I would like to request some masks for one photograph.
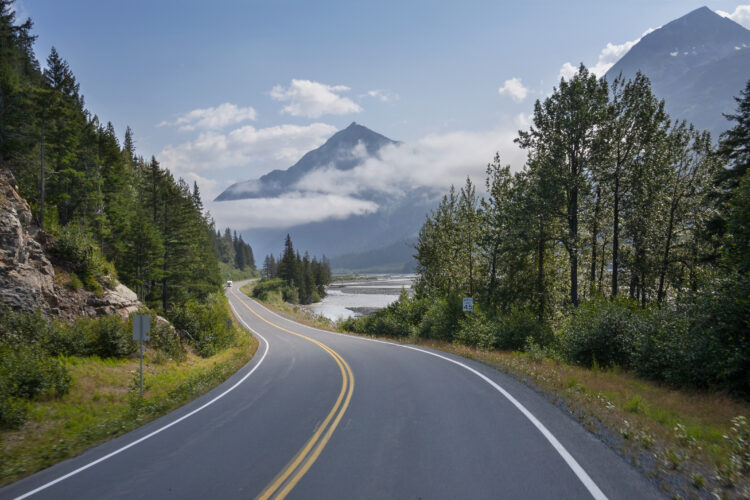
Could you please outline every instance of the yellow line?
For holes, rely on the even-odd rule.
[[[328,346],[316,340],[275,324],[261,316],[232,290],[231,293],[252,313],[260,319],[270,325],[283,331],[302,338],[315,344],[328,353],[336,362],[339,367],[342,377],[342,385],[341,390],[333,407],[311,438],[282,471],[263,491],[257,499],[266,500],[275,494],[277,499],[283,499],[294,487],[315,462],[330,439],[348,407],[352,396],[354,384],[354,375],[348,363],[335,351]],[[292,477],[280,491],[278,490],[293,473]]]

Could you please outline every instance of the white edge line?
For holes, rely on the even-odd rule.
[[[252,333],[262,339],[265,345],[264,353],[258,362],[251,370],[232,386],[220,394],[196,409],[168,424],[102,457],[66,474],[22,495],[15,498],[14,500],[21,500],[27,498],[94,466],[156,435],[186,419],[199,412],[217,401],[236,388],[246,380],[261,364],[265,358],[269,350],[269,345],[267,340],[261,335],[250,327],[240,316],[229,299],[229,304],[239,321]]]
[[[375,339],[340,333],[302,325],[307,328],[329,334],[343,336],[347,338],[386,344],[421,352],[439,358],[457,365],[469,371],[479,377],[499,392],[521,412],[540,432],[558,453],[587,489],[595,500],[607,500],[607,497],[575,459],[548,429],[522,404],[498,384],[485,375],[471,367],[451,358],[420,348],[408,345]],[[286,318],[267,308],[253,299],[253,302],[270,313],[283,320],[295,322]]]

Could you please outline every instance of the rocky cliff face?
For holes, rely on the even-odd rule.
[[[54,241],[53,237],[42,230],[34,223],[29,205],[19,194],[13,175],[9,170],[0,167],[0,303],[15,309],[29,312],[39,310],[46,314],[68,320],[82,315],[93,316],[117,313],[124,318],[142,306],[133,291],[121,284],[105,290],[100,297],[86,290],[71,290],[57,279],[55,267],[49,257],[47,250]]]

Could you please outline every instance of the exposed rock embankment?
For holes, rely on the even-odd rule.
[[[60,275],[56,280],[56,271],[48,251],[54,242],[54,238],[43,230],[35,223],[28,203],[20,196],[13,174],[6,168],[0,167],[0,303],[15,309],[30,312],[39,310],[48,315],[69,319],[84,315],[93,316],[117,313],[124,318],[142,306],[134,292],[122,284],[112,285],[99,296],[86,290],[73,290],[65,286]]]

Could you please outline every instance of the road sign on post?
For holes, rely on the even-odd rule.
[[[473,312],[473,298],[471,297],[467,297],[463,298],[463,304],[462,302],[464,312]]]
[[[133,339],[139,341],[140,353],[140,396],[142,399],[143,391],[143,342],[151,339],[150,338],[150,315],[133,315]]]

